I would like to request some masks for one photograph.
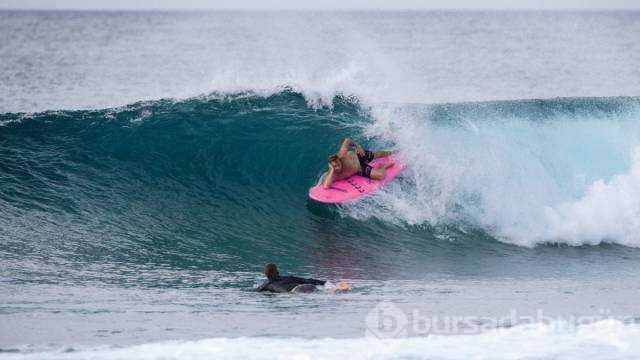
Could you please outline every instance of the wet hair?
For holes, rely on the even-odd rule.
[[[265,266],[264,271],[264,275],[270,280],[275,280],[278,276],[279,275],[276,264],[270,263]]]

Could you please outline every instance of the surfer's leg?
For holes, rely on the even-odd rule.
[[[383,164],[381,164],[378,168],[370,170],[370,178],[376,180],[383,180],[386,174],[386,169],[391,167],[395,164],[392,160],[391,162],[387,162]]]
[[[380,180],[384,179],[386,172],[386,167],[384,166],[382,166],[376,169],[372,169],[370,172],[370,178],[376,180]]]

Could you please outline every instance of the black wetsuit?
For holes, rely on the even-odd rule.
[[[274,292],[278,293],[289,292],[299,285],[307,284],[312,285],[323,285],[327,282],[325,281],[314,279],[308,279],[291,276],[279,276],[274,279],[266,281],[255,290],[260,291],[265,291]]]

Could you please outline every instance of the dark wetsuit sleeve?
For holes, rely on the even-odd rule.
[[[293,277],[298,284],[306,284],[319,285],[323,285],[327,282],[325,281],[309,278],[305,278]]]
[[[280,293],[285,292],[289,292],[294,288],[299,285],[305,284],[318,285],[324,285],[325,281],[314,279],[310,279],[302,278],[291,276],[281,276],[274,280],[269,281],[269,280],[266,281],[255,290],[261,292],[266,291]]]
[[[325,285],[326,281],[314,279],[305,279],[308,281],[307,283],[315,285]]]
[[[290,291],[290,287],[278,281],[267,281],[259,287],[256,290],[260,292],[267,292],[282,293]]]

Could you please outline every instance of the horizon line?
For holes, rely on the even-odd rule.
[[[0,7],[0,11],[64,11],[87,12],[117,12],[121,11],[142,12],[308,12],[312,11],[319,12],[405,12],[409,11],[416,12],[479,12],[486,11],[509,12],[527,11],[570,12],[589,12],[612,11],[640,11],[640,7],[592,8],[551,8],[547,7],[543,8],[493,8],[489,7],[485,8],[376,8],[335,8],[331,9],[325,8],[283,8],[279,9],[259,8],[247,9],[249,8],[71,8],[4,8]]]

